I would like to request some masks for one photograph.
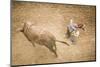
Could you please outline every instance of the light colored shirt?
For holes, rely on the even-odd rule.
[[[70,33],[71,32],[78,30],[77,29],[78,24],[77,26],[77,24],[70,22],[71,23],[67,26]]]

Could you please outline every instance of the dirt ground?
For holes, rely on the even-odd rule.
[[[95,46],[96,48],[95,39],[95,32],[96,16],[95,11],[96,13],[96,8],[95,6],[91,6],[73,5],[55,4],[45,3],[25,2],[13,2],[12,7],[12,65],[19,65],[36,64],[53,63],[68,62],[85,61],[95,61],[96,59],[96,51]],[[84,31],[80,30],[80,36],[77,42],[77,44],[68,46],[64,44],[57,42],[56,41],[57,51],[58,57],[56,58],[53,53],[48,50],[49,49],[44,46],[42,46],[38,44],[36,44],[36,47],[33,47],[31,43],[31,41],[30,43],[22,32],[16,32],[16,28],[17,29],[21,27],[23,22],[25,22],[29,21],[39,26],[44,28],[50,32],[55,36],[57,40],[65,41],[68,42],[68,40],[66,37],[67,26],[69,23],[71,18],[73,18],[75,23],[84,23],[86,26],[86,31]]]

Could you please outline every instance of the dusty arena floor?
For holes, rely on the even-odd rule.
[[[95,32],[96,16],[95,12],[96,7],[94,6],[87,6],[73,5],[55,4],[43,3],[25,2],[13,2],[12,7],[12,65],[19,65],[36,64],[54,63],[67,62],[85,61],[92,61],[96,60],[96,51],[95,46],[96,48],[95,39]],[[68,40],[66,37],[67,26],[69,23],[71,18],[73,18],[75,23],[84,23],[86,26],[86,31],[84,31],[80,30],[80,34],[79,38],[77,42],[77,44],[68,46],[68,45],[63,44],[58,42],[56,42],[57,49],[57,53],[58,57],[56,58],[53,53],[48,50],[49,49],[44,46],[42,46],[38,44],[36,44],[36,47],[33,47],[31,43],[31,41],[30,43],[22,32],[16,32],[16,28],[17,29],[21,27],[23,22],[25,22],[29,21],[39,26],[44,28],[50,32],[59,40],[68,42]]]

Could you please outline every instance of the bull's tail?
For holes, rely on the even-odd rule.
[[[67,45],[68,47],[69,45],[69,43],[63,41],[57,40],[56,41]]]

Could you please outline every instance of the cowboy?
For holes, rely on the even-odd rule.
[[[81,29],[85,31],[85,25],[83,24],[79,24],[73,23],[73,20],[71,18],[70,23],[67,27],[67,32],[68,38],[70,38],[73,43],[75,40],[74,38],[77,37],[79,37],[79,30],[77,29]]]

